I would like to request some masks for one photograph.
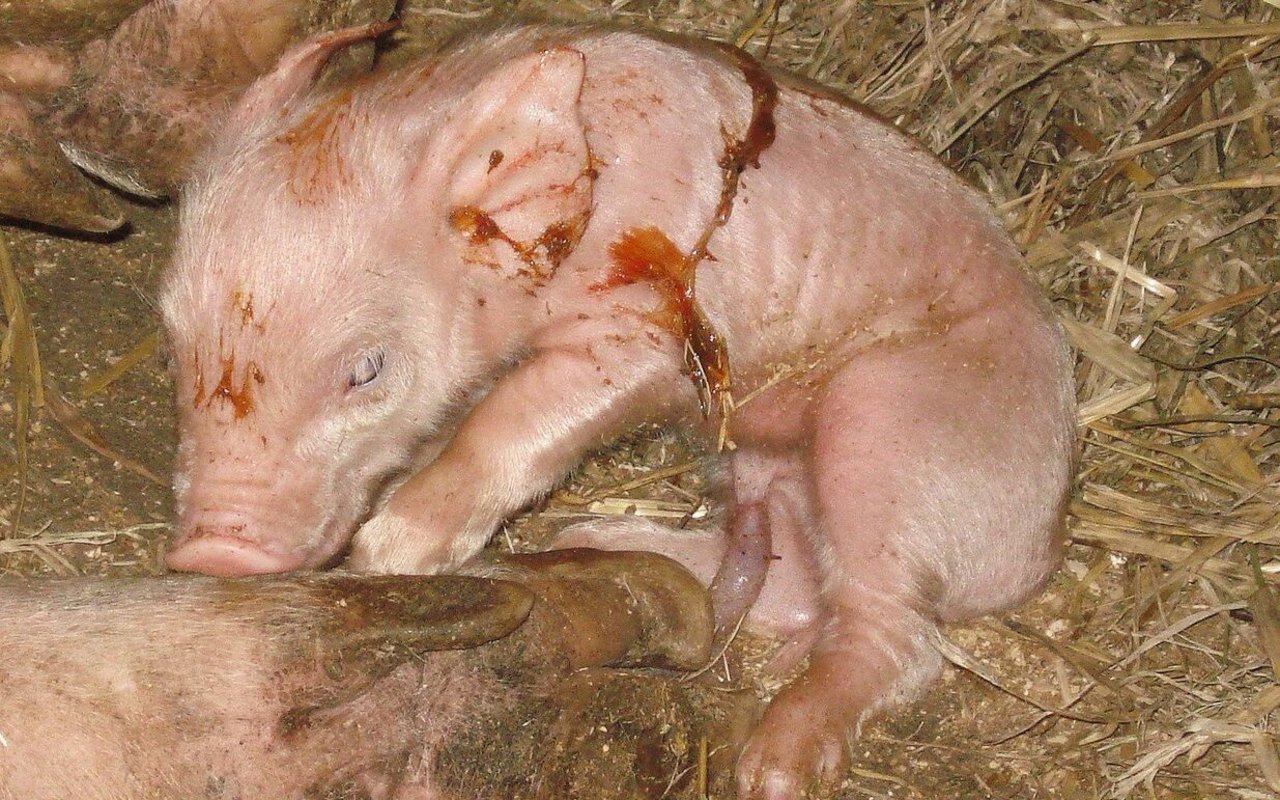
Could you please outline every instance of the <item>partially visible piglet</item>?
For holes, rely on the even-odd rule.
[[[76,164],[124,191],[145,196],[166,196],[180,184],[193,157],[223,113],[255,78],[272,68],[286,47],[317,27],[385,20],[397,5],[391,0],[151,0],[106,38],[89,43],[79,54],[65,99],[48,118],[64,150]],[[362,62],[367,67],[373,54],[369,47]]]
[[[110,197],[73,168],[72,164],[130,194],[152,197],[169,195],[182,179],[194,153],[207,139],[208,129],[253,79],[270,69],[287,46],[314,30],[388,18],[396,0],[149,0],[107,0],[62,9],[56,16],[39,7],[0,10],[0,215],[66,228],[108,232],[123,223],[123,216]],[[368,47],[360,63],[367,68],[373,50]]]
[[[579,669],[611,662],[692,668],[706,662],[712,631],[710,609],[702,588],[679,567],[654,555],[579,552],[495,560],[481,567],[504,580],[470,577],[396,577],[331,574],[283,579],[34,580],[0,583],[0,794],[4,800],[190,800],[197,798],[402,798],[408,799],[553,798],[577,777],[572,760],[581,760],[580,732],[597,730],[603,718],[628,718],[628,708],[605,708],[648,691],[682,704],[665,735],[652,724],[633,740],[610,739],[614,757],[630,754],[632,762],[596,775],[620,790],[609,797],[646,797],[639,785],[693,772],[700,735],[727,752],[752,711],[751,698],[716,696],[669,679]],[[686,779],[673,796],[693,798],[696,782]]]
[[[52,132],[41,117],[51,104],[49,96],[68,82],[72,69],[72,55],[58,47],[40,47],[0,43],[0,217],[32,221],[61,228],[100,232],[113,230],[123,224],[123,215],[108,193],[92,184],[62,153]]]
[[[326,92],[310,92],[311,79],[334,50],[366,34],[348,29],[299,46],[245,95],[204,157],[184,198],[176,261],[163,287],[162,307],[172,346],[181,434],[175,483],[180,523],[167,562],[176,569],[233,575],[321,567],[340,558],[355,533],[351,564],[382,572],[451,570],[475,553],[503,520],[554,486],[590,450],[642,421],[679,422],[735,445],[726,456],[732,503],[715,584],[722,632],[765,591],[755,617],[809,658],[807,670],[773,700],[738,767],[742,797],[788,798],[843,768],[845,742],[868,713],[928,682],[941,663],[928,641],[937,624],[1007,608],[1033,595],[1057,566],[1073,452],[1073,390],[1068,349],[1047,305],[1023,273],[1019,254],[984,201],[921,147],[859,106],[729,48],[598,28],[531,25],[481,35],[430,62]]]

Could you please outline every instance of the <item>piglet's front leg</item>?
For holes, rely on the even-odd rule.
[[[354,569],[393,573],[439,572],[453,568],[480,550],[501,522],[552,488],[580,461],[584,453],[657,413],[680,390],[679,373],[671,364],[672,354],[643,336],[602,336],[597,329],[586,341],[541,350],[500,381],[469,415],[441,455],[398,487],[383,507],[356,534],[349,563]]]

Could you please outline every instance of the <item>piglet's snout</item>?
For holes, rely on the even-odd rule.
[[[313,565],[308,563],[309,550],[301,533],[313,529],[315,516],[300,501],[308,492],[280,493],[281,481],[269,479],[217,480],[204,475],[193,475],[191,483],[180,502],[181,510],[175,532],[165,557],[169,569],[226,577],[286,572]]]
[[[264,548],[260,540],[244,537],[248,525],[238,522],[225,522],[221,524],[197,524],[183,527],[174,540],[165,557],[166,566],[175,571],[194,572],[221,577],[230,577],[278,573],[291,571],[303,565],[304,557],[299,553],[281,553],[271,552]]]

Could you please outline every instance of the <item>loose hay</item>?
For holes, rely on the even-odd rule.
[[[1082,452],[1079,489],[1071,506],[1073,546],[1065,568],[1042,600],[1007,620],[948,631],[950,658],[1010,694],[953,674],[918,707],[865,731],[843,797],[1271,797],[1280,791],[1280,759],[1276,752],[1280,618],[1274,593],[1280,570],[1277,464],[1280,447],[1279,269],[1275,257],[1280,173],[1274,148],[1279,93],[1280,11],[1258,2],[998,0],[926,4],[907,0],[531,0],[520,2],[411,0],[405,12],[408,39],[433,43],[497,10],[641,24],[745,43],[754,52],[839,88],[905,127],[993,197],[1077,346]],[[708,495],[705,478],[685,462],[700,456],[659,432],[644,429],[584,468],[571,485],[506,531],[499,544],[528,545],[582,513],[655,513],[695,524]],[[76,550],[44,535],[43,547],[82,568],[140,559],[135,548]],[[28,282],[38,322],[60,316],[57,286],[42,287]],[[12,547],[0,550],[0,568],[34,570],[40,565]],[[44,247],[33,233],[14,233],[18,264]],[[3,511],[14,520],[19,478],[9,476]],[[43,482],[63,476],[65,458],[44,464]],[[46,501],[27,511],[34,524],[55,515]],[[7,380],[22,392],[38,386],[11,368]],[[100,480],[135,485],[95,461]],[[129,341],[137,344],[152,323],[141,318]],[[138,522],[123,504],[121,527]],[[101,374],[109,359],[89,358]],[[13,330],[21,314],[6,310]]]
[[[19,531],[27,491],[28,439],[33,412],[43,403],[42,374],[38,345],[22,287],[14,270],[6,242],[0,238],[0,294],[5,316],[5,325],[0,331],[0,369],[7,369],[12,395],[14,448],[16,452],[17,496],[12,508],[8,510],[11,533]]]

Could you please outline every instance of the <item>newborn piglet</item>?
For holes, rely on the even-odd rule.
[[[437,57],[319,92],[312,83],[331,54],[377,29],[337,31],[297,46],[246,92],[203,155],[184,194],[178,244],[160,299],[172,350],[180,434],[174,484],[179,514],[170,567],[226,575],[323,568],[350,552],[350,566],[378,572],[450,571],[478,552],[503,522],[554,488],[590,452],[642,422],[678,426],[720,447],[729,505],[715,582],[724,630],[739,618],[786,640],[808,668],[772,700],[737,769],[742,797],[786,800],[843,774],[846,743],[869,713],[918,692],[942,665],[929,642],[938,624],[1007,609],[1037,593],[1058,566],[1074,449],[1073,361],[1052,313],[989,204],[919,144],[857,104],[724,45],[591,26],[521,25],[478,34]],[[627,546],[662,550],[670,532],[650,529]]]

